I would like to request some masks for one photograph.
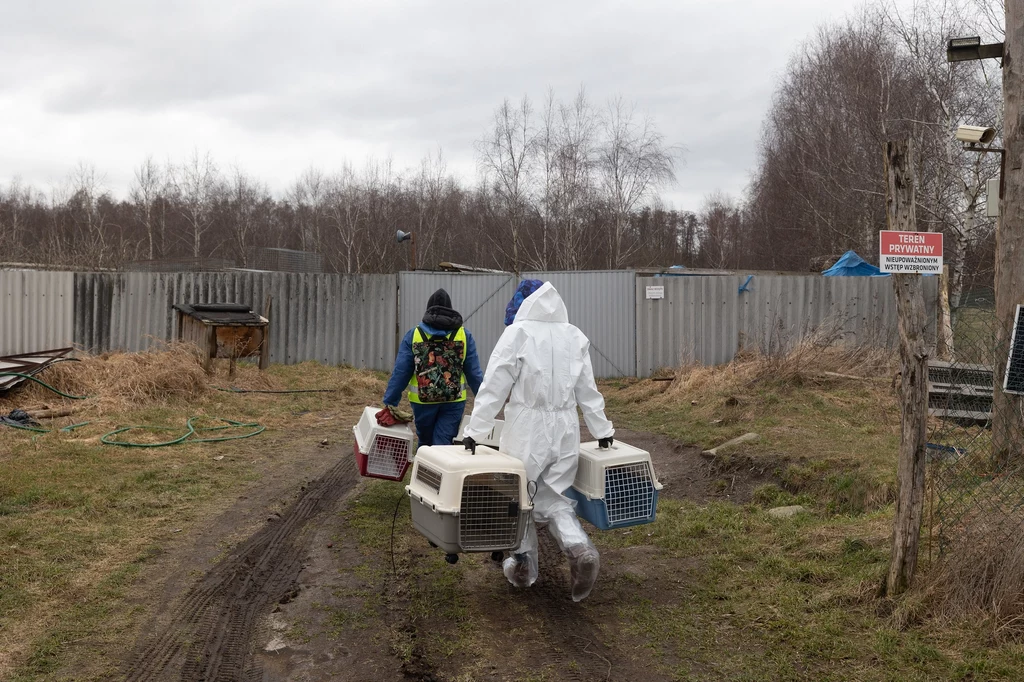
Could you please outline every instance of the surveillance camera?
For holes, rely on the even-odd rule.
[[[996,132],[994,128],[988,127],[966,125],[962,125],[957,128],[955,137],[959,141],[971,144],[987,144],[994,139]]]

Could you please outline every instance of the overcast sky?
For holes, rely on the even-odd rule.
[[[739,195],[749,179],[763,115],[790,56],[820,23],[843,20],[861,0],[516,0],[498,3],[487,0],[322,0],[274,1],[14,0],[5,3],[0,29],[0,185],[17,176],[43,190],[60,180],[80,162],[95,164],[109,190],[123,196],[135,166],[149,154],[160,162],[182,160],[195,149],[210,152],[222,170],[236,165],[261,178],[280,194],[311,164],[330,172],[345,158],[360,167],[369,156],[392,157],[399,168],[412,166],[441,147],[451,170],[469,181],[477,176],[473,142],[484,135],[501,100],[528,95],[539,103],[550,86],[561,99],[570,100],[582,84],[596,103],[619,94],[650,114],[669,142],[686,148],[677,183],[661,193],[676,208],[697,209],[704,195],[719,190]]]

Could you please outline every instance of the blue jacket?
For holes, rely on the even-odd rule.
[[[395,365],[385,393],[383,401],[384,405],[396,406],[400,404],[403,394],[408,387],[414,372],[414,362],[412,350],[413,328],[407,332],[402,341],[395,361]],[[466,329],[467,347],[463,370],[469,388],[476,396],[482,383],[483,375],[474,339],[471,333]],[[450,332],[434,328],[422,322],[419,326],[432,336],[441,335],[446,335]]]

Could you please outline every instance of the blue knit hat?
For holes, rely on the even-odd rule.
[[[514,321],[516,315],[524,300],[539,289],[544,283],[539,280],[532,279],[530,280],[523,280],[519,285],[513,297],[507,306],[504,324],[509,327]]]

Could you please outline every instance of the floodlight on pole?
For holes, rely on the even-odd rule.
[[[416,250],[414,233],[410,232],[405,232],[399,229],[396,233],[396,241],[399,243],[410,241],[411,245],[411,251],[410,255],[411,265],[411,270],[416,271]]]
[[[947,43],[947,62],[954,62],[976,60],[992,58],[1002,58],[1004,54],[1004,43],[987,44],[983,45],[979,36],[951,38]]]

